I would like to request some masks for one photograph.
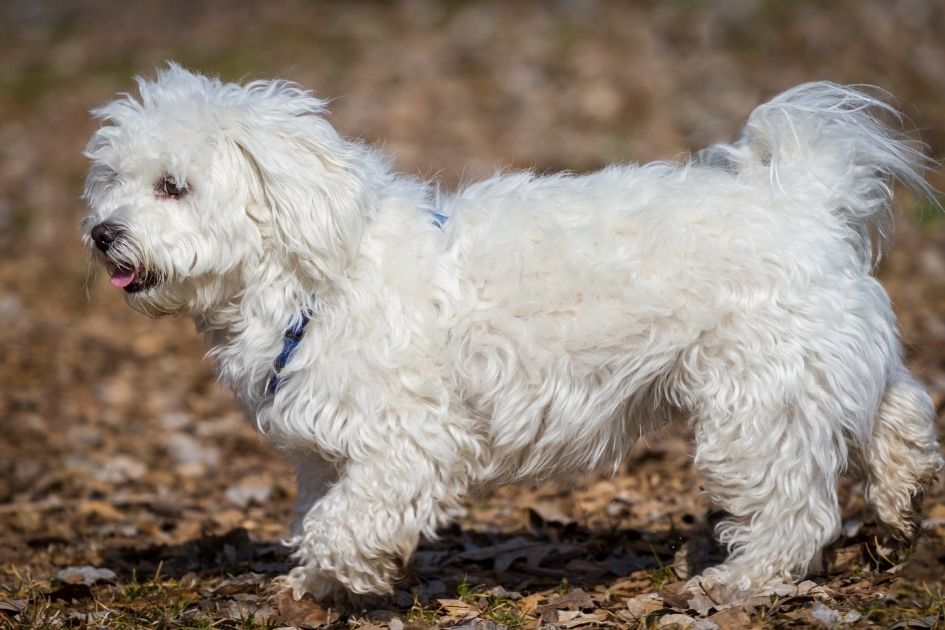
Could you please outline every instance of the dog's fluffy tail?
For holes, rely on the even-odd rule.
[[[936,162],[926,156],[923,144],[887,125],[880,116],[902,123],[904,116],[891,105],[857,88],[826,82],[801,84],[753,110],[739,140],[733,144],[713,147],[701,155],[703,161],[733,169],[745,177],[767,179],[773,191],[801,204],[826,208],[838,214],[853,232],[857,248],[867,262],[873,259],[873,235],[878,239],[881,251],[891,237],[892,186],[896,180],[936,204],[934,189],[924,180],[923,173],[936,166]]]

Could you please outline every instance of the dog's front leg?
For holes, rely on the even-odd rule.
[[[291,530],[291,537],[296,538],[303,534],[305,517],[319,500],[327,493],[331,486],[339,477],[337,468],[333,463],[314,453],[308,451],[295,454],[293,458],[296,466],[297,486],[297,496],[293,512],[294,518]]]
[[[392,583],[416,547],[422,535],[433,536],[436,528],[446,522],[448,511],[456,505],[467,485],[469,450],[460,447],[464,433],[431,418],[427,421],[383,422],[384,428],[370,444],[359,444],[356,454],[340,466],[338,478],[301,518],[301,531],[292,541],[297,547],[294,556],[300,564],[290,573],[288,582],[296,597],[308,592],[318,600],[342,598],[345,590],[354,593],[391,593]]]

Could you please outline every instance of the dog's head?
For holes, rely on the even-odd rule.
[[[341,138],[323,118],[324,102],[294,84],[282,81],[257,81],[244,85],[226,84],[170,64],[152,81],[138,78],[139,98],[127,94],[92,113],[104,123],[87,144],[86,156],[92,160],[83,195],[91,208],[82,225],[85,241],[107,268],[111,284],[124,290],[131,306],[151,314],[186,312],[196,315],[237,298],[249,285],[276,281],[279,274],[290,274],[311,292],[340,279],[357,252],[366,214],[372,206],[368,183],[378,176],[376,159],[364,146]]]

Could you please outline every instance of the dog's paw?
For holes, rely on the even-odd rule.
[[[304,566],[300,566],[291,570],[288,575],[279,580],[283,586],[283,590],[289,592],[294,600],[300,601],[307,595],[317,602],[336,605],[343,605],[348,602],[349,594],[347,590],[339,581],[320,572]]]
[[[732,604],[747,601],[753,597],[768,596],[773,593],[778,593],[786,588],[790,589],[794,586],[780,577],[762,578],[750,572],[735,570],[724,565],[707,569],[701,574],[687,581],[683,587],[681,592],[692,597],[691,605],[695,608],[707,608],[713,605]]]
[[[684,584],[681,595],[693,598],[692,608],[704,608],[720,604],[729,604],[746,599],[751,595],[750,591],[730,582],[731,577],[727,572],[716,569],[707,569],[703,574],[693,577]]]
[[[742,576],[723,567],[708,568],[699,575],[687,581],[683,588],[683,592],[687,593],[698,599],[707,601],[713,604],[730,604],[748,599],[752,594],[754,590],[751,579],[746,576]]]

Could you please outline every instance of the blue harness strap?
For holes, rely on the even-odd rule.
[[[438,228],[442,228],[447,221],[449,217],[448,216],[434,211],[430,211],[432,221]]]
[[[282,350],[274,361],[274,372],[268,381],[266,391],[267,395],[272,395],[277,392],[281,384],[280,372],[287,365],[302,339],[310,318],[305,312],[301,312],[298,320],[291,325],[284,333]],[[449,216],[430,210],[429,212],[433,224],[441,229],[448,220]]]
[[[285,332],[283,336],[283,346],[281,351],[274,362],[274,373],[271,377],[268,382],[266,391],[268,395],[272,395],[278,390],[281,383],[280,372],[290,360],[298,346],[303,336],[306,327],[310,320],[309,316],[303,312],[300,316],[299,320],[292,324]]]

